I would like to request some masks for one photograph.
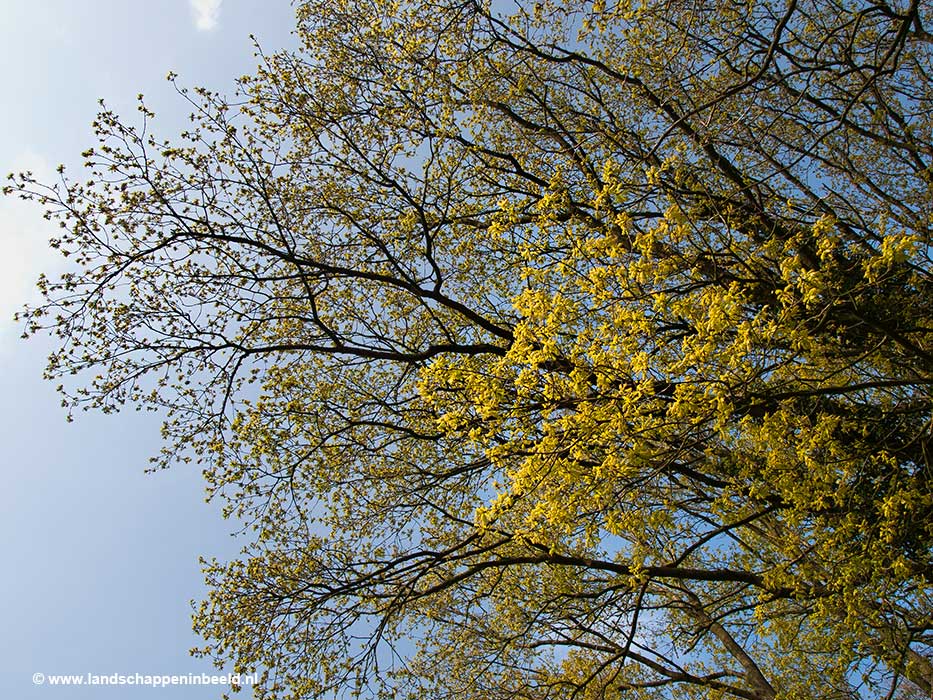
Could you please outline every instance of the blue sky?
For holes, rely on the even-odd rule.
[[[68,425],[53,388],[40,379],[49,340],[22,341],[11,317],[23,302],[34,299],[33,284],[40,271],[54,272],[60,263],[44,245],[48,232],[38,210],[6,197],[0,200],[0,466],[4,476],[0,497],[0,525],[4,556],[0,581],[0,614],[7,630],[0,643],[0,671],[5,697],[81,700],[166,697],[181,700],[220,697],[221,687],[55,687],[33,684],[33,674],[174,674],[214,672],[208,662],[189,658],[187,651],[199,641],[190,631],[190,600],[203,594],[198,555],[231,557],[241,546],[230,534],[236,524],[222,521],[217,507],[205,504],[203,483],[198,469],[181,467],[153,475],[144,474],[148,458],[159,449],[158,421],[137,412],[111,416],[84,414]],[[135,96],[142,91],[157,114],[161,132],[168,135],[181,128],[187,112],[164,78],[170,70],[180,74],[179,83],[230,91],[233,77],[252,71],[255,61],[249,35],[256,34],[265,51],[292,44],[293,6],[283,0],[0,0],[0,80],[4,97],[0,120],[0,172],[28,169],[47,177],[62,162],[76,175],[80,152],[94,143],[90,126],[100,97],[120,113],[135,114]]]

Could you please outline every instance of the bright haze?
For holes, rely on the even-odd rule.
[[[235,523],[222,521],[216,504],[206,505],[200,471],[192,465],[152,475],[143,473],[159,445],[159,418],[131,412],[115,416],[80,414],[69,425],[53,387],[40,378],[50,340],[19,341],[21,329],[11,318],[24,302],[36,301],[35,282],[40,273],[62,271],[64,262],[45,243],[53,230],[34,205],[0,197],[0,463],[4,485],[0,493],[0,530],[3,534],[5,576],[0,577],[0,611],[7,630],[0,645],[3,697],[81,700],[168,697],[179,700],[219,697],[225,687],[53,687],[32,682],[34,674],[159,674],[218,673],[207,661],[189,658],[188,650],[199,642],[190,630],[190,600],[202,596],[199,555],[229,557],[239,551]],[[291,3],[244,0],[0,0],[0,74],[4,106],[0,114],[0,172],[29,170],[46,182],[62,162],[72,177],[80,177],[80,153],[94,143],[91,125],[102,97],[115,112],[132,115],[140,92],[157,115],[155,130],[169,138],[185,127],[186,105],[164,78],[169,71],[179,74],[178,83],[231,93],[235,76],[250,72],[255,64],[252,33],[266,51],[289,45],[293,20]]]

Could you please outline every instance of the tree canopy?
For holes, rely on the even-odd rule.
[[[297,4],[297,51],[266,54],[234,97],[178,87],[193,109],[191,130],[165,141],[153,134],[155,114],[141,101],[137,120],[102,110],[86,178],[39,184],[28,173],[14,178],[7,191],[40,201],[63,226],[56,245],[75,262],[69,273],[39,282],[46,302],[23,313],[28,334],[51,330],[61,341],[47,368],[72,408],[148,407],[166,412],[162,464],[196,460],[229,514],[248,522],[254,535],[237,562],[208,562],[209,596],[194,617],[207,657],[264,675],[260,698],[401,697],[494,698],[883,698],[930,692],[933,685],[933,473],[931,436],[933,369],[933,45],[931,9],[917,0],[594,1],[310,0]]]

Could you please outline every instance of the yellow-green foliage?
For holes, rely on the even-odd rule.
[[[48,375],[87,374],[87,382],[64,388],[68,403],[113,410],[127,403],[167,409],[164,460],[198,460],[215,494],[255,535],[239,561],[206,564],[210,593],[194,619],[207,656],[265,674],[256,697],[609,698],[879,698],[931,692],[933,287],[931,259],[933,136],[933,16],[921,2],[499,2],[310,0],[297,5],[299,52],[267,54],[235,99],[181,89],[196,108],[191,131],[172,142],[150,137],[153,114],[141,104],[143,128],[105,111],[96,124],[101,144],[86,153],[91,180],[47,187],[21,175],[10,190],[42,201],[64,225],[59,246],[78,260],[72,274],[40,282],[48,303],[26,312],[27,334],[50,328],[62,339]]]

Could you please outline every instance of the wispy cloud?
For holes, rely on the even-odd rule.
[[[217,25],[223,0],[189,0],[189,4],[194,18],[196,27],[200,31],[212,31]]]

